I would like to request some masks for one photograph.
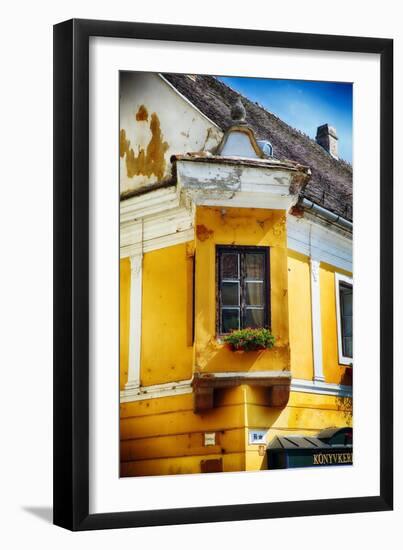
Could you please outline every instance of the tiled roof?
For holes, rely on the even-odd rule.
[[[352,221],[352,166],[342,160],[336,160],[311,138],[290,126],[258,104],[242,96],[241,97],[246,110],[246,121],[253,129],[257,139],[265,139],[270,141],[273,146],[275,158],[282,160],[290,160],[309,167],[313,175],[304,190],[304,196],[313,202],[347,219]],[[227,129],[231,124],[230,109],[240,94],[223,83],[215,77],[199,75],[190,77],[186,75],[176,74],[162,74],[166,79],[183,95],[203,113],[223,130]]]

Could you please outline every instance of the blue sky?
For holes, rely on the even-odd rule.
[[[336,128],[339,139],[339,157],[352,163],[352,110],[353,88],[351,83],[314,82],[310,81],[266,79],[235,77],[218,77],[225,83],[251,100],[256,101],[283,120],[291,126],[298,129],[315,139],[317,126],[327,123]]]

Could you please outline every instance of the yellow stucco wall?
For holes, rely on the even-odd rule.
[[[141,366],[140,374],[141,384],[145,386],[181,380],[190,379],[192,375],[192,359],[193,349],[189,334],[192,322],[192,310],[190,301],[192,284],[191,255],[192,246],[185,244],[180,244],[145,253],[143,259],[142,308]]]
[[[289,368],[288,323],[288,286],[285,212],[277,210],[226,208],[197,207],[196,216],[196,250],[195,323],[195,366],[197,370],[210,372],[227,371],[284,370]],[[262,352],[253,352],[242,354],[234,354],[216,338],[216,246],[232,244],[243,246],[270,246],[271,328],[276,339],[275,348]]]
[[[259,445],[248,445],[248,429],[268,429],[268,442],[275,436],[295,433],[311,435],[326,427],[352,425],[351,399],[296,392],[292,392],[285,410],[267,407],[265,389],[253,388],[246,385],[218,392],[215,408],[203,414],[194,414],[191,394],[145,400],[121,405],[121,476],[201,473],[200,461],[205,459],[223,458],[224,471],[258,470],[267,468],[266,453],[259,452]],[[204,446],[204,432],[216,432],[216,446]]]
[[[313,380],[312,319],[310,278],[310,266],[308,257],[290,250],[288,252],[288,284],[289,312],[290,310],[289,321],[290,347],[292,377]]]
[[[237,471],[245,469],[244,449],[245,445],[245,421],[243,392],[241,388],[234,388],[218,395],[215,408],[203,414],[194,414],[193,409],[193,395],[189,394],[138,401],[121,405],[121,476],[142,475],[157,475],[201,472],[201,459],[222,458],[224,462],[224,471]],[[214,431],[216,435],[216,445],[204,446],[204,435],[205,431]]]
[[[130,287],[131,277],[130,258],[125,258],[120,261],[120,389],[122,390],[127,382],[128,372],[129,342],[129,327],[130,305]]]
[[[286,249],[285,213],[281,211],[227,209],[199,207],[196,213],[196,241],[146,253],[143,260],[141,381],[143,386],[191,378],[193,368],[206,371],[281,370],[291,368],[293,378],[313,379],[311,298],[309,257]],[[194,414],[192,393],[140,400],[121,404],[121,476],[200,473],[202,460],[219,458],[223,460],[224,471],[267,469],[266,453],[257,445],[248,445],[248,433],[250,429],[268,430],[268,442],[277,434],[313,434],[329,426],[350,426],[352,422],[352,401],[348,398],[292,391],[287,406],[282,409],[267,406],[267,389],[244,385],[215,392],[215,408],[200,414]],[[271,306],[271,326],[276,339],[276,348],[263,352],[234,354],[221,344],[216,335],[216,281],[215,246],[227,244],[270,246]],[[349,370],[338,364],[334,267],[322,263],[320,270],[323,362],[326,382],[349,384]],[[130,261],[122,260],[121,268],[121,388],[127,378],[130,288]],[[192,342],[193,294],[193,256],[195,252],[195,346]],[[205,432],[216,432],[216,445],[204,446]]]

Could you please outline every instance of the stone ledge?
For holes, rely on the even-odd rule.
[[[291,380],[291,375],[290,371],[257,371],[253,372],[233,372],[195,373],[193,378],[192,385],[194,397],[194,413],[200,413],[214,408],[214,393],[216,389],[229,388],[245,384],[252,386],[258,386],[267,388],[267,406],[274,407],[284,407],[288,402],[290,392]]]

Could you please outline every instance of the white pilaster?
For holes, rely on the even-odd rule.
[[[322,344],[321,316],[320,293],[320,261],[311,258],[310,262],[311,284],[311,297],[312,319],[313,356],[314,370],[314,380],[319,382],[324,381],[323,367]]]
[[[129,338],[129,355],[128,378],[126,389],[134,389],[140,387],[140,370],[141,348],[141,335],[142,313],[142,263],[143,257],[141,253],[130,257],[131,271],[130,302],[130,315]]]

